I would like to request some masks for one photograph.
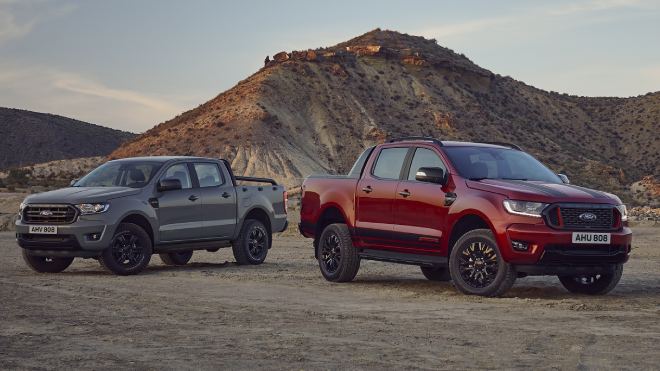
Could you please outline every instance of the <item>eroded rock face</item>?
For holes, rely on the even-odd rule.
[[[276,62],[281,63],[286,61],[290,59],[290,57],[288,53],[283,51],[278,53],[273,56],[273,60]]]
[[[238,174],[273,177],[291,187],[299,186],[306,175],[322,172],[342,173],[349,170],[358,154],[366,147],[393,137],[412,135],[427,135],[449,140],[494,141],[515,142],[557,171],[568,174],[574,184],[603,189],[621,195],[627,203],[632,201],[628,186],[646,175],[660,173],[660,140],[656,126],[660,119],[660,93],[626,99],[616,98],[584,98],[543,91],[506,77],[496,75],[476,65],[464,56],[437,45],[434,41],[389,31],[376,30],[330,48],[281,54],[277,59],[282,60],[242,81],[238,85],[196,108],[159,125],[114,152],[113,157],[153,154],[188,154],[223,157],[232,161]],[[378,51],[370,55],[353,54],[347,47],[378,45]]]

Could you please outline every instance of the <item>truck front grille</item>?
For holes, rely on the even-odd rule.
[[[69,224],[74,222],[77,216],[77,211],[73,206],[57,204],[58,205],[29,205],[24,208],[22,217],[24,222],[28,224]]]
[[[547,223],[552,227],[557,229],[572,230],[599,230],[604,231],[615,230],[620,227],[620,216],[616,208],[611,205],[601,205],[560,204],[549,207],[544,213]]]

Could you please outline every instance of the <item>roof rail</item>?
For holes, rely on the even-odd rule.
[[[504,142],[484,142],[482,143],[496,145],[506,147],[520,151],[522,151],[522,148],[519,146],[515,144]]]
[[[408,136],[410,137],[405,137],[395,138],[388,141],[389,143],[405,141],[411,141],[415,140],[422,141],[429,141],[440,146],[444,146],[443,145],[441,141],[437,139],[432,137],[416,136]]]

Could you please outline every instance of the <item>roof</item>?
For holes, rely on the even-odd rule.
[[[217,158],[210,158],[191,156],[145,156],[141,157],[131,157],[112,160],[115,161],[144,161],[161,162],[163,163],[176,160],[212,160],[217,161]]]
[[[388,141],[388,143],[401,142],[429,142],[437,144],[444,147],[478,147],[501,148],[514,149],[519,150],[523,150],[515,144],[511,143],[499,142],[474,142],[452,141],[442,141],[435,138],[429,137],[403,137],[401,138],[396,138]]]

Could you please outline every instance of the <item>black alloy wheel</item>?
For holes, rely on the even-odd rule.
[[[268,249],[268,243],[269,239],[267,236],[267,232],[263,226],[255,224],[250,229],[247,236],[247,251],[250,258],[254,260],[260,260],[264,258],[264,254]]]
[[[459,255],[459,268],[461,276],[467,284],[475,288],[484,288],[494,281],[498,271],[498,257],[494,248],[485,241],[475,241],[463,247]]]
[[[109,247],[103,251],[99,258],[101,265],[113,273],[119,275],[130,275],[139,273],[147,266],[151,258],[152,250],[152,243],[150,237],[140,226],[130,223],[121,223],[117,228],[114,234]]]

